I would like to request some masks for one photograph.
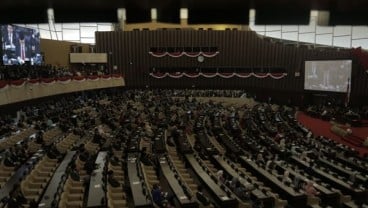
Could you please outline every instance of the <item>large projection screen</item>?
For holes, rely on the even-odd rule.
[[[347,92],[348,88],[348,85],[350,85],[352,64],[352,60],[324,60],[322,61],[305,61],[305,72],[304,89],[307,90],[323,91],[338,92]]]
[[[21,65],[27,63],[34,65],[38,65],[42,64],[42,57],[40,51],[40,35],[38,30],[18,26],[14,25],[1,25],[1,31],[3,55],[2,59],[4,65]]]

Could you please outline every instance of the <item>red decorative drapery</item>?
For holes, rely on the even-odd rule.
[[[204,73],[200,72],[196,73],[184,73],[180,72],[170,73],[164,73],[157,72],[153,73],[150,73],[150,76],[159,79],[167,77],[174,78],[180,78],[184,77],[193,78],[201,77],[210,78],[218,77],[225,78],[231,78],[235,77],[244,78],[254,77],[259,78],[265,78],[269,77],[273,79],[279,79],[283,78],[288,75],[286,74],[288,73],[217,73],[219,72],[213,73]]]
[[[10,85],[15,86],[20,86],[24,84],[25,82],[25,80],[21,79],[23,80],[12,80],[10,81]]]
[[[54,82],[55,82],[55,78],[41,78],[40,81],[42,83],[48,84]]]
[[[149,52],[149,54],[153,56],[158,58],[166,56],[169,56],[174,58],[178,58],[184,56],[191,57],[195,58],[194,57],[202,56],[207,57],[209,58],[214,57],[219,54],[219,51],[211,52],[205,52],[199,51],[201,52]]]
[[[40,79],[30,79],[29,78],[28,83],[33,84],[39,84],[40,83]]]
[[[118,74],[114,74],[112,75],[99,75],[83,76],[79,76],[71,77],[71,76],[55,78],[49,78],[29,79],[13,80],[9,81],[5,80],[0,80],[0,90],[4,90],[9,87],[13,87],[18,88],[22,87],[26,84],[33,84],[31,85],[43,84],[48,85],[57,83],[64,84],[70,83],[70,82],[74,80],[75,81],[82,82],[88,80],[86,79],[96,81],[101,79],[102,80],[108,80],[112,78],[113,78],[117,79],[122,77],[122,75]]]
[[[0,80],[0,89],[7,87],[9,82],[4,80]]]

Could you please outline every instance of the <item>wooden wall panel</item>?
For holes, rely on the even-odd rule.
[[[249,31],[219,31],[197,30],[157,30],[153,31],[96,32],[96,48],[98,52],[111,52],[111,66],[116,65],[123,73],[125,77],[126,85],[130,87],[159,87],[182,88],[191,88],[192,86],[204,88],[243,88],[255,90],[261,90],[267,93],[272,91],[285,92],[293,94],[304,93],[304,62],[308,60],[341,59],[353,59],[349,49],[342,49],[338,51],[335,49],[311,49],[304,46],[297,47],[280,43],[273,43],[268,40],[260,38],[255,32]],[[287,71],[288,75],[284,78],[279,80],[274,80],[270,78],[261,79],[255,78],[242,79],[238,78],[227,79],[217,78],[198,78],[194,79],[188,78],[174,79],[170,78],[156,79],[149,76],[149,71],[150,67],[170,67],[174,68],[183,67],[284,67]],[[200,47],[207,46],[218,47],[220,53],[216,57],[210,58],[205,58],[204,63],[199,63],[196,58],[192,58],[184,56],[179,58],[174,58],[167,56],[160,58],[154,57],[148,54],[150,47]],[[367,81],[368,75],[360,69],[358,64],[353,60],[352,96],[368,96]],[[294,72],[299,72],[300,76],[296,77]]]

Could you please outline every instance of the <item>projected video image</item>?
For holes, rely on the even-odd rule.
[[[348,86],[351,79],[351,75],[352,61],[350,60],[331,60],[327,61],[305,61],[305,76],[304,89],[309,90],[325,91],[342,92],[347,92]]]
[[[27,63],[33,65],[38,65],[42,63],[42,58],[40,52],[40,35],[38,31],[34,29],[25,28],[13,25],[2,25],[1,28],[2,38],[3,60],[4,65],[21,65]]]

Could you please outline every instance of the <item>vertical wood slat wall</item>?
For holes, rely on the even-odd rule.
[[[134,31],[96,32],[96,52],[105,52],[109,54],[110,67],[115,66],[123,73],[127,87],[156,87],[189,88],[193,86],[197,88],[238,88],[262,91],[271,90],[275,92],[296,94],[304,92],[304,61],[311,60],[353,59],[352,90],[351,97],[368,96],[368,76],[359,66],[352,56],[349,49],[336,50],[331,48],[323,49],[309,49],[305,46],[301,47],[279,43],[273,43],[258,36],[254,31],[239,31],[179,30],[165,30],[145,31]],[[260,79],[254,77],[245,79],[237,78],[226,79],[220,78],[182,78],[178,79],[170,78],[156,79],[149,76],[149,67],[217,67],[284,67],[288,74],[284,79],[276,80],[270,78]],[[200,47],[203,46],[217,47],[220,53],[214,58],[205,58],[204,63],[199,63],[196,58],[185,57],[173,58],[168,56],[157,58],[148,54],[150,47]],[[295,72],[300,72],[300,76],[295,76]]]

